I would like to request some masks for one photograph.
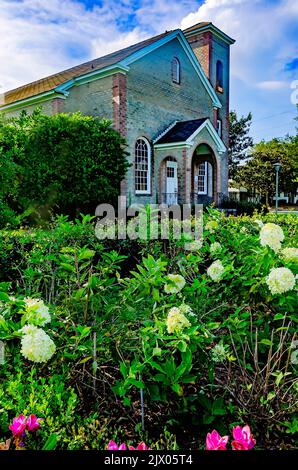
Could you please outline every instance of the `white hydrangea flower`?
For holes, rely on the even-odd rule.
[[[51,318],[48,307],[44,304],[43,300],[30,298],[24,298],[25,305],[25,309],[24,318],[27,323],[38,326],[43,326],[50,322]]]
[[[283,267],[278,268],[274,268],[270,271],[269,275],[266,280],[266,282],[272,294],[281,294],[285,292],[289,291],[293,289],[295,285],[295,277],[290,269]]]
[[[21,340],[21,352],[24,357],[29,360],[37,363],[41,362],[46,362],[52,357],[56,350],[56,346],[52,340],[44,331],[44,330],[33,325],[28,325],[22,328],[23,336]]]
[[[254,221],[258,226],[260,229],[264,226],[264,222],[263,224],[262,220],[258,219],[255,219]]]
[[[212,348],[211,352],[212,360],[215,362],[223,362],[227,357],[227,353],[225,348],[223,344],[222,343],[218,343]]]
[[[172,293],[177,293],[181,291],[184,287],[186,283],[184,277],[178,274],[168,274],[167,277],[170,282],[170,283],[165,284],[164,291],[169,294]]]
[[[218,222],[215,220],[211,220],[207,222],[205,226],[205,229],[209,231],[210,233],[214,233],[219,226]]]
[[[260,242],[262,246],[268,246],[274,250],[275,252],[279,251],[281,247],[281,243],[284,239],[284,235],[283,231],[281,227],[273,223],[266,223],[262,228],[260,232]]]
[[[186,315],[195,316],[195,315],[192,310],[192,308],[188,305],[184,303],[182,304],[181,304],[179,308],[181,314]]]
[[[218,282],[220,281],[224,273],[225,269],[220,260],[216,260],[211,264],[207,270],[207,273],[208,275],[213,281]]]
[[[202,247],[203,244],[201,240],[192,240],[194,241],[185,243],[185,249],[189,251],[199,251]]]
[[[286,248],[285,248],[281,251],[281,255],[285,262],[298,262],[298,248],[290,247]]]
[[[171,308],[168,314],[166,323],[167,325],[167,330],[169,334],[171,334],[175,332],[180,332],[185,328],[191,326],[191,325],[187,318],[183,315],[178,307],[175,307]]]
[[[215,242],[210,245],[210,252],[211,254],[215,254],[221,251],[222,249],[222,247],[220,243],[219,242]]]

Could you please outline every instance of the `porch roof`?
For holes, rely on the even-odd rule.
[[[208,118],[203,118],[201,119],[192,120],[184,121],[177,121],[160,136],[153,142],[157,145],[162,144],[167,144],[179,142],[186,142],[202,125]]]

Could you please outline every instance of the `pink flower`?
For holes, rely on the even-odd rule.
[[[26,428],[27,424],[27,418],[23,415],[22,414],[12,420],[14,421],[13,422],[10,426],[9,424],[9,428],[12,432],[14,436],[21,436],[24,432]]]
[[[233,430],[233,436],[234,440],[231,445],[232,445],[233,450],[250,450],[255,446],[256,442],[251,433],[250,429],[251,428],[247,425],[242,428],[239,426],[234,427]]]
[[[119,446],[112,440],[111,440],[108,445],[107,450],[115,451],[120,450],[127,450],[127,448],[125,444],[123,443]]]
[[[226,446],[228,442],[229,437],[225,436],[221,437],[217,431],[213,430],[212,432],[207,434],[206,441],[206,450],[226,450]]]
[[[32,414],[28,417],[27,422],[27,427],[28,431],[31,431],[38,430],[40,426],[40,421],[42,421],[42,419],[41,418],[37,418],[34,414]]]
[[[143,442],[140,442],[142,443],[138,444],[137,448],[133,447],[134,446],[129,446],[129,450],[136,450],[141,451],[150,450],[148,446]]]

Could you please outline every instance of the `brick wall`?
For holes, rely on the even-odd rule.
[[[182,120],[197,119],[203,117],[209,117],[213,123],[213,109],[211,100],[179,42],[175,39],[131,65],[127,78],[127,135],[129,150],[131,154],[130,158],[133,163],[134,145],[137,138],[143,135],[151,142],[175,120]],[[155,200],[158,189],[158,175],[156,165],[152,164],[152,194],[148,196],[136,196],[134,190],[134,168],[129,169],[127,178],[132,201],[143,203]],[[174,56],[179,59],[181,66],[181,85],[172,82],[171,69],[171,61]],[[181,151],[177,155],[181,169],[183,165]]]
[[[112,75],[92,82],[71,88],[68,98],[65,101],[64,112],[75,112],[80,111],[84,114],[103,119],[101,118],[113,119],[113,98],[112,94],[113,84],[113,80]]]

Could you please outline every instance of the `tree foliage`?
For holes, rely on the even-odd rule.
[[[51,212],[64,213],[73,215],[79,212],[93,212],[100,202],[113,203],[119,193],[120,183],[124,177],[128,167],[125,139],[111,127],[111,122],[107,120],[99,120],[79,113],[71,114],[58,114],[51,116],[42,115],[39,109],[30,116],[23,112],[20,117],[1,122],[0,131],[0,162],[5,170],[2,174],[1,195],[9,205],[13,202],[20,209],[25,210],[31,206],[44,217]]]
[[[252,119],[252,114],[250,113],[246,116],[241,116],[239,119],[235,111],[231,111],[229,118],[230,123],[229,124],[229,171],[230,177],[234,178],[237,172],[238,167],[240,162],[247,158],[247,151],[253,144],[253,139],[249,135],[250,128]]]
[[[298,147],[298,137],[287,137],[284,139],[273,139],[267,142],[263,141],[255,145],[248,161],[245,165],[241,166],[235,179],[245,187],[252,193],[257,192],[266,198],[267,206],[275,193],[276,183],[276,173],[273,164],[278,161],[283,165],[279,175],[279,190],[295,194],[297,187],[298,165],[297,161]]]

